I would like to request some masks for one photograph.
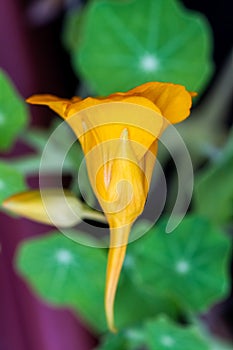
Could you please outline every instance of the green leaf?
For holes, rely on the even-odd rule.
[[[31,240],[23,243],[18,253],[17,266],[21,274],[39,295],[45,300],[53,304],[63,306],[69,306],[76,310],[79,315],[90,325],[97,331],[106,331],[104,304],[105,274],[107,259],[106,250],[88,247],[76,243],[60,234],[53,233],[53,234]],[[162,311],[174,315],[174,311],[169,303],[165,299],[153,297],[153,299],[144,292],[142,286],[135,286],[130,279],[130,269],[126,266],[128,263],[126,262],[119,287],[115,306],[116,322],[119,329],[142,321],[149,316],[153,316]],[[88,236],[78,232],[73,234],[81,237],[84,244],[88,244]],[[72,236],[72,231],[69,231],[69,237],[73,237]],[[135,309],[135,305],[140,306]]]
[[[220,224],[232,221],[233,217],[233,183],[232,179],[233,169],[233,129],[231,130],[228,141],[214,164],[210,164],[207,168],[202,171],[196,181],[194,196],[195,211],[205,216],[214,222]]]
[[[0,161],[0,204],[8,197],[18,192],[20,192],[25,190],[27,186],[26,186],[24,178],[22,174],[13,168],[2,161]]]
[[[77,19],[73,13],[69,23],[65,27],[66,46],[70,49],[74,68],[78,76],[82,76],[98,94],[104,95],[118,91],[125,91],[136,86],[149,81],[168,81],[185,85],[188,89],[198,91],[203,90],[210,78],[213,70],[212,57],[212,38],[210,26],[202,14],[185,9],[180,2],[175,0],[135,0],[127,1],[95,0],[89,2],[83,13],[80,21],[80,11],[77,12]]]
[[[6,150],[12,146],[20,132],[25,128],[27,122],[28,116],[28,111],[26,105],[5,73],[0,69],[0,150]]]
[[[164,229],[161,224],[155,235],[153,230],[144,237],[136,242],[129,245],[127,254],[118,289],[116,299],[115,310],[116,324],[119,330],[141,323],[146,319],[164,313],[175,318],[180,307],[189,308],[196,310],[208,305],[218,298],[225,296],[228,287],[226,279],[226,262],[230,243],[224,235],[199,218],[187,219],[176,229],[176,234],[164,235]],[[62,306],[70,306],[94,329],[98,331],[106,331],[104,304],[105,274],[107,259],[106,250],[83,246],[59,234],[54,233],[23,243],[19,251],[17,262],[20,273],[43,299],[51,303]],[[174,268],[174,261],[179,262],[186,259],[190,266],[190,271],[185,274]],[[171,256],[172,247],[177,254]],[[80,231],[73,234],[83,236]],[[89,236],[85,235],[84,244]],[[184,269],[182,264],[178,267]],[[192,241],[190,237],[196,238]],[[171,239],[170,244],[167,238]]]
[[[18,254],[17,263],[18,269],[23,277],[32,285],[34,290],[45,300],[55,305],[62,306],[68,306],[78,310],[78,314],[87,321],[87,323],[97,330],[105,330],[106,328],[104,309],[104,289],[105,277],[106,257],[103,249],[92,248],[81,245],[62,235],[62,234],[53,233],[48,235],[27,241],[20,247]]]
[[[191,327],[183,327],[177,324],[173,323],[164,317],[161,317],[156,320],[147,322],[145,326],[145,341],[148,346],[148,350],[165,350],[169,349],[176,350],[186,349],[191,350],[210,350],[210,349],[206,342],[200,336],[195,328]]]
[[[179,226],[171,234],[166,234],[166,228],[167,220],[163,219],[142,238],[135,242],[129,245],[127,256],[132,260],[134,268],[131,274],[134,279],[136,285],[140,285],[153,295],[160,295],[174,301],[182,312],[197,312],[204,311],[214,303],[225,297],[229,291],[228,266],[231,241],[221,230],[213,225],[207,220],[197,216],[189,216],[185,217]]]
[[[125,262],[117,292],[115,304],[115,313],[116,325],[118,330],[124,329],[125,327],[129,327],[136,324],[140,324],[149,317],[154,317],[161,313],[165,313],[169,315],[174,318],[177,316],[177,310],[175,306],[172,302],[161,296],[157,294],[152,294],[145,290],[143,284],[132,281],[131,274],[131,267],[126,265],[130,264],[128,257],[127,256]]]
[[[123,329],[142,322],[149,317],[154,317],[159,314],[164,313],[173,318],[177,318],[179,310],[173,301],[169,300],[164,296],[153,291],[147,289],[141,280],[133,277],[137,268],[133,254],[131,252],[131,244],[129,244],[126,255],[120,279],[115,304],[115,317],[118,330]],[[133,226],[130,237],[136,239],[141,236],[142,232],[147,232],[152,223],[146,220],[140,220]],[[138,304],[138,308],[134,306]]]
[[[113,335],[114,334],[109,334],[103,338],[100,345],[96,350],[147,350],[149,349],[144,347],[145,343],[144,338],[144,329],[140,328],[132,328],[128,329],[128,328],[124,330]]]
[[[212,350],[208,344],[200,334],[196,328],[192,326],[184,326],[171,322],[167,317],[161,316],[144,323],[143,328],[127,329],[116,335],[108,335],[98,349],[99,350],[137,350],[141,349],[154,350],[165,350],[169,349],[176,350]]]
[[[72,10],[66,14],[65,21],[64,19],[62,38],[63,43],[67,50],[74,50],[77,48],[78,44],[77,37],[78,37],[78,33],[80,26],[80,22],[82,17],[81,14],[82,13],[80,10],[74,11]]]
[[[124,333],[119,333],[115,335],[109,335],[106,337],[105,338],[102,343],[96,350],[134,350],[134,347],[131,346],[129,339],[128,340]]]

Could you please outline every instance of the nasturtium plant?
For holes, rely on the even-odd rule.
[[[105,310],[108,326],[112,331],[116,330],[114,323],[114,302],[121,270],[124,260],[128,239],[133,223],[143,211],[148,193],[157,151],[159,137],[169,123],[175,124],[185,119],[189,116],[192,103],[192,98],[195,94],[187,91],[184,86],[178,84],[154,82],[150,82],[141,85],[124,93],[117,93],[104,98],[94,98],[90,97],[82,99],[76,95],[69,100],[52,95],[34,95],[27,99],[27,102],[33,104],[46,105],[61,116],[71,127],[79,141],[84,152],[90,183],[109,224],[110,235],[106,279],[105,298]],[[143,120],[148,120],[146,128]]]
[[[128,256],[135,267],[131,277],[136,279],[136,284],[140,284],[153,295],[159,294],[166,296],[167,300],[173,300],[177,305],[181,312],[200,312],[204,311],[214,303],[226,297],[229,291],[228,269],[231,241],[222,230],[210,223],[207,219],[194,215],[187,215],[177,228],[172,233],[166,234],[167,219],[163,219],[142,238],[129,245]]]
[[[128,1],[94,0],[88,3],[81,15],[79,10],[68,17],[64,31],[64,41],[71,54],[73,66],[77,76],[82,77],[97,94],[105,95],[118,91],[125,91],[138,85],[150,81],[174,82],[184,85],[190,90],[200,92],[208,82],[213,70],[212,57],[212,36],[209,24],[202,14],[186,9],[178,0],[134,0]]]
[[[82,11],[80,10],[72,10],[67,13],[65,18],[64,21],[63,27],[62,38],[63,44],[68,51],[71,51],[76,50],[78,43],[79,33],[78,33],[81,22],[82,15]]]
[[[105,279],[107,255],[106,249],[96,248],[81,245],[71,240],[56,231],[49,234],[23,242],[18,252],[16,261],[18,271],[25,279],[37,294],[46,301],[54,305],[73,308],[93,330],[100,332],[106,331],[107,327],[104,315],[104,283]],[[117,296],[116,305],[116,322],[119,329],[126,327],[139,322],[148,317],[152,317],[162,312],[174,317],[176,311],[171,303],[164,298],[154,296],[153,298],[145,292],[142,285],[135,285],[131,279],[129,270],[126,265],[124,273],[122,277]],[[67,234],[74,237],[82,238],[87,243],[89,235],[70,230]],[[90,245],[97,245],[98,243],[91,238]],[[143,308],[135,308],[135,305],[143,305]],[[130,300],[127,299],[129,294],[131,295]]]
[[[176,350],[186,349],[193,350],[210,350],[209,346],[193,327],[183,327],[170,321],[166,317],[161,317],[154,321],[149,321],[145,324],[144,333],[145,337],[145,341],[148,347],[148,350],[166,350],[169,348]]]
[[[27,123],[28,115],[27,107],[25,103],[18,93],[10,80],[6,74],[0,69],[0,150],[6,150],[12,146],[20,132],[23,130]]]
[[[57,306],[70,307],[77,310],[79,315],[93,328],[98,330],[102,330],[106,329],[104,310],[104,291],[105,267],[107,258],[101,249],[92,248],[81,245],[64,236],[60,233],[53,232],[47,235],[26,241],[20,247],[17,257],[17,268],[20,273],[43,299]]]
[[[207,166],[207,168],[200,172],[199,176],[197,176],[196,184],[194,194],[195,211],[207,217],[213,222],[220,224],[222,224],[233,221],[233,183],[232,179],[233,169],[233,128],[229,135],[229,137],[224,148],[219,152],[219,156],[215,158],[215,162]]]
[[[21,173],[2,161],[0,161],[0,205],[7,198],[12,195],[18,192],[21,192],[25,190],[27,186],[26,185],[25,180],[22,174]]]
[[[160,316],[157,318],[146,321],[140,329],[127,329],[116,336],[111,335],[107,336],[103,342],[98,348],[98,350],[137,350],[141,349],[154,350],[165,350],[169,349],[176,350],[181,350],[185,349],[190,350],[212,350],[206,340],[201,336],[196,328],[192,326],[183,326],[173,322],[164,316]]]
[[[127,257],[126,259],[126,263],[124,267],[116,297],[115,315],[116,319],[116,325],[119,331],[136,324],[140,324],[149,317],[154,317],[162,313],[166,314],[175,319],[178,315],[178,311],[175,304],[167,299],[163,296],[154,294],[154,295],[149,294],[142,284],[136,283],[132,280],[131,275],[131,269],[126,268],[127,262]],[[135,307],[140,305],[143,307]]]

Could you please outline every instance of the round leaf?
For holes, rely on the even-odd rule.
[[[18,93],[9,79],[4,72],[0,70],[0,149],[5,150],[9,148],[14,142],[16,138],[21,131],[26,125],[28,116],[26,105]]]
[[[90,2],[83,12],[81,20],[79,10],[77,14],[77,21],[74,16],[70,17],[71,24],[65,26],[67,45],[71,51],[73,65],[77,74],[82,76],[98,94],[105,95],[118,91],[125,91],[136,86],[149,81],[158,81],[178,83],[185,85],[188,89],[198,91],[202,90],[209,80],[213,69],[211,58],[212,50],[212,37],[208,22],[201,14],[185,9],[178,0],[138,0],[124,1],[98,0]],[[76,34],[76,44],[74,39]]]
[[[7,198],[12,195],[18,192],[24,191],[26,188],[26,186],[23,175],[19,172],[10,166],[0,161],[0,205]]]
[[[165,313],[170,316],[174,318],[177,316],[177,311],[176,306],[164,297],[160,296],[154,294],[153,296],[145,290],[143,285],[134,283],[131,279],[131,273],[128,269],[126,265],[128,260],[126,256],[125,264],[121,276],[121,280],[118,289],[116,297],[115,308],[115,313],[116,325],[118,330],[124,329],[133,325],[137,324],[141,324],[144,320],[157,315],[161,313]]]
[[[104,309],[104,289],[105,275],[106,257],[103,250],[89,247],[83,246],[60,234],[54,233],[48,235],[27,241],[22,245],[18,252],[17,267],[21,274],[44,300],[56,305],[72,307],[78,311],[79,315],[85,319],[93,327],[98,330],[102,330],[106,329]]]
[[[129,246],[128,255],[133,260],[135,268],[131,275],[136,279],[136,283],[142,285],[145,289],[150,290],[152,294],[161,294],[171,300],[174,300],[182,310],[197,312],[205,310],[214,303],[225,297],[229,290],[229,285],[227,269],[228,269],[229,255],[231,243],[227,236],[219,229],[206,220],[196,216],[186,216],[178,227],[170,234],[166,234],[166,226],[167,220],[161,220],[161,222],[141,239]]]
[[[63,306],[69,306],[76,310],[93,328],[99,331],[106,331],[104,304],[105,272],[106,268],[107,256],[105,249],[99,249],[83,246],[59,234],[55,234],[48,235],[24,242],[18,252],[17,267],[21,274],[37,293],[45,300],[53,304]],[[116,315],[116,322],[119,329],[141,321],[149,316],[153,316],[162,311],[174,315],[174,311],[170,308],[170,304],[161,298],[151,300],[143,290],[131,282],[129,271],[125,266],[117,294],[115,311]],[[77,235],[82,236],[82,233],[74,231],[73,235]],[[140,305],[142,306],[135,309],[135,305]],[[89,237],[86,234],[84,240]],[[71,230],[68,235],[71,236]]]
[[[163,317],[158,318],[160,319],[146,323],[144,333],[145,337],[145,341],[148,346],[148,350],[165,350],[169,349],[176,350],[186,349],[191,350],[210,350],[210,349],[206,342],[203,340],[195,329],[191,327],[183,327],[173,323]]]
[[[108,335],[98,349],[99,350],[137,350],[141,349],[154,350],[169,350],[167,349],[176,350],[212,350],[207,341],[199,334],[198,329],[191,326],[187,327],[174,323],[164,316],[160,316],[159,318],[148,321],[140,328],[131,329],[127,329],[116,335]]]

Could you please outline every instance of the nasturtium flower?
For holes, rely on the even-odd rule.
[[[134,222],[143,211],[148,193],[157,151],[158,140],[162,132],[168,125],[182,121],[189,115],[192,102],[192,95],[183,86],[169,83],[150,82],[123,93],[118,92],[107,97],[94,98],[90,97],[83,99],[75,97],[70,100],[56,97],[52,95],[37,95],[30,97],[27,101],[33,104],[47,105],[61,116],[72,128],[80,142],[84,153],[91,185],[108,221],[110,229],[110,237],[108,261],[106,280],[105,306],[107,321],[110,330],[115,331],[114,318],[114,301],[121,269],[123,264],[130,231]]]
[[[84,219],[90,219],[102,222],[106,222],[104,216],[99,212],[90,209],[70,191],[61,189],[51,188],[47,188],[43,190],[32,190],[18,193],[6,199],[3,204],[4,208],[18,215],[21,215],[27,218],[44,224],[57,226],[61,228],[67,228],[72,227],[80,223]]]

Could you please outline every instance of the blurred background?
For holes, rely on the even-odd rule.
[[[93,1],[63,0],[0,0],[0,67],[10,79],[23,99],[35,93],[48,93],[67,98],[77,94],[84,97],[88,94],[107,94],[121,89],[125,90],[137,84],[137,80],[129,86],[129,79],[121,88],[118,81],[114,84],[115,77],[111,76],[111,84],[98,85],[100,80],[111,74],[111,69],[106,71],[106,75],[90,77],[94,70],[102,72],[103,68],[99,62],[100,58],[95,55],[95,38],[92,42],[76,44],[76,26],[79,20],[88,23],[92,20],[93,26],[89,28],[90,33],[82,35],[90,39],[93,32],[101,33],[98,20],[94,21],[94,15],[80,19],[78,14],[85,10]],[[89,326],[81,320],[69,309],[61,306],[57,308],[39,298],[14,269],[16,250],[21,241],[34,236],[41,236],[51,228],[22,219],[11,218],[6,213],[0,212],[0,277],[1,281],[0,298],[0,350],[79,350],[89,350],[97,346],[99,339],[98,333],[91,331]],[[216,142],[213,148],[202,146],[203,155],[193,153],[195,171],[201,170],[217,153],[218,147],[224,145],[225,138],[232,126],[232,51],[232,2],[225,0],[220,2],[183,0],[185,8],[196,11],[205,16],[209,24],[213,45],[213,50],[207,48],[201,66],[209,65],[203,82],[199,84],[200,94],[195,106],[196,115],[206,112],[210,114],[208,126],[215,131],[210,135],[211,141]],[[216,303],[203,317],[210,330],[225,340],[233,340],[232,332],[233,302],[229,292],[224,301]],[[1,152],[1,161],[8,161],[17,157],[34,154],[33,148],[24,142],[20,131],[11,146]],[[30,108],[30,117],[28,121],[28,128],[40,127],[48,130],[55,115],[46,108]],[[115,68],[118,64],[121,78],[128,74],[111,56],[106,48],[104,65]],[[38,175],[30,174],[27,179],[28,186],[38,188]],[[223,222],[223,227],[227,230],[229,237],[232,233],[232,212],[230,219]],[[201,133],[203,125],[189,126],[190,133]],[[138,78],[138,84],[156,79],[156,75]],[[211,109],[223,115],[217,117],[217,123],[211,121]],[[141,10],[138,5],[138,12],[133,12],[131,16],[143,16],[144,5]],[[92,61],[88,58],[86,64],[82,63],[88,53],[93,54]],[[220,119],[224,132],[219,136],[218,124]],[[169,71],[164,80],[173,82],[174,72],[169,80]],[[216,108],[216,94],[221,94],[220,102]],[[232,165],[233,153],[231,153],[231,167],[228,167],[232,179]],[[188,42],[195,52],[195,40]],[[185,53],[187,57],[191,54],[203,55],[199,52]],[[232,211],[233,190],[229,210]],[[216,198],[216,210],[218,211],[218,198]],[[177,81],[183,78],[178,75]],[[174,20],[174,28],[178,25]],[[180,71],[184,70],[181,64]],[[112,34],[105,32],[106,36]],[[161,80],[160,75],[157,80]]]

